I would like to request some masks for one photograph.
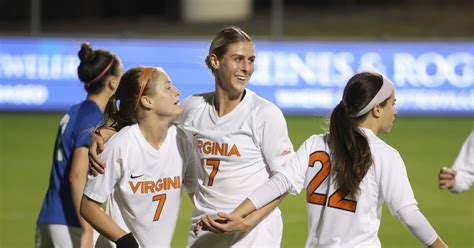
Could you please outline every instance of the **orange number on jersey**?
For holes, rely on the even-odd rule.
[[[357,201],[346,199],[345,198],[349,193],[349,191],[345,190],[344,190],[340,188],[336,191],[330,196],[328,206],[331,207],[337,208],[343,210],[354,212],[356,211]]]
[[[164,204],[166,200],[166,194],[159,194],[161,195],[157,195],[153,196],[152,201],[159,201],[158,204],[154,217],[153,221],[158,221],[160,217]]]
[[[309,167],[314,167],[315,162],[320,162],[322,165],[321,169],[317,173],[310,182],[307,187],[307,202],[313,204],[321,205],[325,205],[327,198],[327,194],[315,193],[316,190],[323,182],[328,176],[331,168],[330,157],[326,152],[322,151],[316,151],[310,155],[309,160]],[[329,198],[328,206],[348,211],[355,212],[357,203],[356,201],[345,199],[345,197],[350,193],[340,188],[333,193]]]
[[[208,159],[207,158],[206,165],[209,165],[213,167],[212,171],[209,177],[208,184],[208,186],[212,186],[214,181],[214,179],[218,171],[219,166],[220,164],[220,160],[214,160]]]
[[[311,154],[309,160],[309,166],[314,168],[314,164],[318,161],[322,163],[322,168],[318,172],[313,178],[309,184],[307,188],[307,202],[320,205],[325,205],[327,196],[326,194],[315,193],[316,190],[321,184],[328,176],[330,171],[330,163],[329,156],[326,152],[322,152],[318,151]]]

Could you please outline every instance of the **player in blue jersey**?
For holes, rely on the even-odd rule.
[[[93,231],[90,225],[82,219],[78,213],[88,170],[88,151],[91,138],[91,130],[101,124],[103,120],[103,113],[107,103],[117,88],[123,71],[119,57],[106,50],[93,50],[89,43],[83,43],[79,52],[80,64],[78,68],[79,79],[83,82],[87,95],[86,99],[80,103],[71,107],[61,120],[56,138],[49,186],[37,221],[36,240],[36,247],[92,247],[93,241]]]

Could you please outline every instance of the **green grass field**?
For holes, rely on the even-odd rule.
[[[437,172],[442,165],[450,166],[468,134],[474,127],[474,118],[436,117],[400,117],[396,121],[391,134],[381,137],[400,152],[407,166],[409,177],[421,210],[444,240],[452,247],[474,247],[474,190],[457,195],[437,189]],[[34,247],[34,240],[36,220],[49,180],[52,153],[57,126],[62,114],[0,113],[0,247]],[[287,197],[281,205],[284,222],[284,233],[282,247],[304,247],[307,229],[305,202],[303,195]],[[385,208],[379,236],[384,247],[423,247]],[[290,136],[296,149],[312,133],[321,133],[325,124],[321,117],[287,117]],[[172,247],[184,247],[187,235],[191,209],[189,199],[184,199]]]

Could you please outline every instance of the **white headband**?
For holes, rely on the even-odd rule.
[[[383,79],[383,83],[381,88],[380,89],[371,101],[361,110],[356,114],[356,117],[359,117],[365,114],[371,110],[374,106],[381,103],[391,96],[394,92],[394,88],[393,84],[389,79],[382,75]]]

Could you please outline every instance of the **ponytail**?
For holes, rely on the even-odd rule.
[[[343,99],[333,110],[330,117],[329,130],[329,134],[326,136],[328,145],[332,153],[331,158],[333,169],[335,173],[335,177],[336,187],[341,188],[344,192],[348,192],[352,197],[360,194],[360,184],[373,162],[370,147],[367,138],[357,125],[367,117],[367,113],[360,114],[361,110],[368,105],[377,93],[382,88],[383,78],[380,74],[365,72],[354,75],[348,82],[344,90]]]
[[[359,185],[372,163],[372,159],[369,145],[367,139],[360,131],[356,124],[355,120],[348,116],[346,106],[340,102],[333,111],[330,118],[330,123],[328,144],[330,149],[332,152],[332,163],[335,173],[335,179],[337,187],[342,188],[343,192],[349,192],[353,196],[358,195],[360,190]]]

